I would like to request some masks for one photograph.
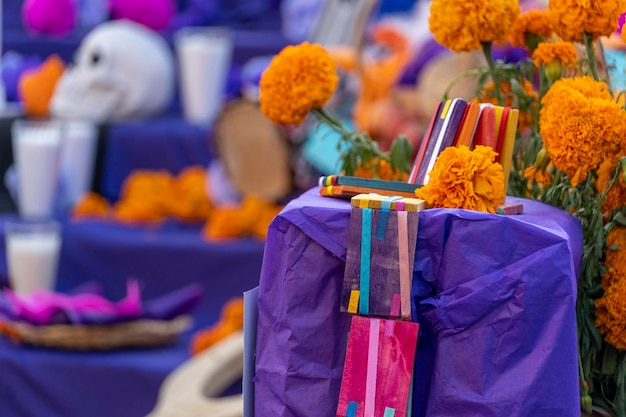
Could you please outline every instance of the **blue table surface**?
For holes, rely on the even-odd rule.
[[[168,374],[189,357],[189,341],[193,332],[215,323],[225,302],[258,285],[264,247],[264,242],[251,239],[214,243],[207,242],[200,236],[200,225],[182,225],[176,222],[169,222],[157,228],[125,226],[97,221],[63,222],[63,241],[57,289],[66,292],[85,282],[94,281],[102,284],[107,299],[118,300],[125,294],[126,279],[132,276],[141,282],[143,299],[149,300],[192,283],[201,283],[205,290],[203,300],[193,314],[194,327],[173,345],[159,348],[105,352],[72,352],[16,346],[4,338],[0,340],[0,417],[137,417],[146,415],[154,406],[161,382]],[[0,286],[8,283],[4,241],[4,225],[14,216],[2,216],[0,220]]]

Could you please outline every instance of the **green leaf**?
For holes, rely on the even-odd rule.
[[[589,332],[593,339],[597,348],[601,347],[603,343],[603,339],[589,314],[585,314],[585,319]]]
[[[613,221],[616,223],[622,226],[626,226],[626,215],[623,214],[625,213],[619,212],[614,216]]]
[[[601,372],[606,375],[612,375],[616,373],[618,365],[618,361],[619,355],[617,350],[611,345],[607,344],[604,349],[602,363],[601,368]]]
[[[401,172],[406,172],[410,171],[410,161],[413,149],[412,145],[404,135],[400,135],[395,138],[391,146],[390,155],[390,161],[393,169],[403,171]]]

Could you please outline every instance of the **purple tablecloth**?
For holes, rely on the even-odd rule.
[[[162,169],[172,173],[177,174],[186,167],[197,165],[207,166],[212,157],[210,132],[208,128],[204,128],[188,123],[182,117],[171,116],[161,118],[137,121],[125,121],[112,124],[107,127],[104,139],[101,143],[99,172],[96,187],[106,198],[112,201],[117,201],[124,181],[133,170],[141,169],[156,170]]]
[[[183,226],[172,222],[157,228],[127,227],[92,221],[64,224],[58,290],[68,291],[87,281],[95,281],[103,285],[106,297],[117,301],[125,294],[127,277],[135,277],[141,282],[143,298],[151,299],[194,282],[202,284],[205,290],[204,298],[194,314],[194,330],[186,333],[176,345],[163,348],[119,351],[104,353],[81,353],[19,347],[0,337],[0,417],[143,417],[153,408],[161,382],[167,374],[189,357],[189,339],[193,331],[215,323],[225,302],[258,285],[264,243],[250,239],[237,240],[226,243],[208,243],[202,240],[199,226]],[[4,224],[10,217],[0,217],[0,286],[8,281],[4,242]]]
[[[579,415],[575,305],[577,273],[582,251],[581,225],[569,214],[538,202],[519,200],[524,204],[524,215],[504,216],[460,210],[438,209],[421,211],[412,288],[413,318],[422,324],[415,366],[413,416],[479,417],[573,417]],[[348,202],[320,197],[316,188],[289,204],[271,225],[266,245],[260,285],[255,387],[255,410],[257,416],[331,417],[335,415],[343,367],[350,315],[339,311],[350,211]]]

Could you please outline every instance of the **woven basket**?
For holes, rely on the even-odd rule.
[[[35,326],[22,322],[5,322],[6,327],[15,335],[19,343],[36,346],[69,350],[111,350],[120,348],[141,347],[152,347],[173,343],[180,334],[191,327],[192,319],[188,316],[180,316],[172,320],[167,321],[159,320],[138,320],[122,323],[98,325],[71,325],[65,324],[42,326]]]

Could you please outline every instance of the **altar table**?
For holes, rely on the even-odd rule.
[[[174,345],[165,347],[97,353],[69,352],[16,346],[0,336],[0,417],[144,417],[155,404],[160,384],[167,375],[189,357],[189,341],[193,332],[216,322],[222,307],[227,301],[258,285],[264,244],[260,240],[246,239],[209,243],[202,239],[199,225],[183,225],[177,222],[169,222],[158,227],[131,227],[96,221],[65,221],[63,225],[63,243],[60,264],[58,289],[67,292],[86,282],[94,281],[102,285],[107,298],[116,301],[125,295],[127,278],[134,277],[141,283],[143,299],[150,300],[192,283],[200,283],[204,289],[203,300],[193,314],[194,327]],[[0,216],[0,287],[7,284],[7,274],[4,241],[4,224],[15,216]]]
[[[541,203],[508,197],[509,202],[518,201],[524,203],[524,215],[506,216],[461,210],[441,209],[424,210],[420,213],[412,289],[413,319],[421,323],[414,371],[413,416],[442,417],[574,417],[580,415],[579,406],[575,304],[577,275],[582,251],[582,233],[579,221],[565,212]],[[255,391],[255,415],[259,417],[335,417],[351,315],[339,312],[350,210],[349,202],[319,196],[316,187],[290,203],[274,221],[269,230],[259,288]]]

